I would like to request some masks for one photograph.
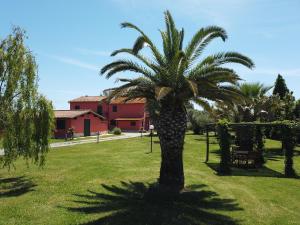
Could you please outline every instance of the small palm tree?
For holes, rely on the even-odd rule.
[[[162,40],[163,52],[159,50],[145,33],[139,27],[127,22],[121,24],[121,28],[129,28],[138,32],[139,36],[136,40],[132,48],[125,48],[113,52],[112,56],[122,53],[126,53],[132,57],[139,61],[139,63],[129,59],[117,60],[103,67],[100,74],[106,74],[106,79],[117,73],[125,71],[131,71],[140,75],[140,76],[134,79],[118,79],[126,84],[114,89],[109,98],[120,97],[126,97],[127,99],[142,98],[146,98],[148,103],[157,103],[159,116],[156,122],[156,127],[160,141],[161,149],[161,164],[159,182],[159,187],[163,189],[179,191],[184,187],[183,154],[183,147],[187,121],[185,105],[187,101],[192,101],[206,108],[210,106],[207,100],[221,102],[230,104],[241,99],[241,93],[232,84],[236,84],[240,79],[234,70],[222,66],[227,63],[239,63],[251,69],[255,64],[249,58],[241,54],[234,52],[223,52],[205,57],[201,61],[197,61],[202,54],[206,46],[215,38],[220,38],[224,41],[228,38],[224,29],[216,26],[205,27],[198,30],[186,47],[183,47],[184,33],[184,29],[178,30],[169,11],[165,11],[165,17],[166,31],[160,31]],[[153,57],[149,58],[139,52],[145,47],[148,47]]]
[[[265,86],[264,84],[257,82],[253,83],[246,83],[238,84],[238,88],[240,91],[245,97],[245,99],[243,103],[239,105],[239,114],[241,115],[246,113],[246,114],[251,112],[253,114],[249,120],[256,120],[258,117],[261,111],[265,111],[268,110],[267,105],[271,104],[271,100],[273,100],[266,96],[267,92],[273,87],[271,86]]]
[[[250,100],[264,96],[265,96],[270,89],[274,87],[272,86],[265,86],[264,84],[257,82],[253,83],[249,83],[245,82],[246,83],[238,84],[238,86],[239,90]]]

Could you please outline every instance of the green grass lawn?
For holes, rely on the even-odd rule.
[[[234,169],[232,176],[218,176],[214,169],[219,160],[219,154],[217,142],[211,138],[210,159],[208,164],[204,164],[205,154],[205,140],[203,136],[187,135],[184,154],[186,185],[191,191],[185,192],[178,198],[172,201],[157,195],[146,192],[147,186],[155,182],[159,174],[160,158],[159,145],[156,138],[153,153],[149,153],[150,144],[148,137],[89,144],[53,149],[48,155],[46,164],[43,169],[31,165],[27,167],[23,161],[19,160],[16,164],[16,170],[0,169],[0,224],[73,224],[144,225],[177,224],[183,225],[192,224],[272,224],[276,225],[291,224],[300,224],[300,179],[291,179],[283,178],[284,163],[280,150],[280,143],[275,141],[267,141],[267,156],[268,160],[264,168],[257,170],[248,170]],[[300,149],[297,149],[294,161],[296,170],[300,175]]]

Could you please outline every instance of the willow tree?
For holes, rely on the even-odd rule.
[[[49,148],[49,137],[52,131],[53,119],[53,110],[51,102],[37,92],[37,66],[34,57],[31,52],[24,44],[25,34],[21,29],[15,28],[11,34],[0,42],[0,132],[0,139],[3,139],[4,156],[1,159],[1,163],[5,166],[9,166],[19,157],[23,157],[27,160],[31,159],[36,163],[42,165],[45,159],[45,154]]]
[[[163,189],[179,191],[184,187],[183,154],[184,139],[187,121],[185,103],[191,100],[205,108],[210,107],[207,100],[221,102],[231,104],[235,101],[240,101],[242,94],[231,84],[236,84],[240,79],[237,73],[233,70],[223,66],[227,63],[238,63],[250,68],[254,66],[253,62],[247,57],[236,52],[223,52],[208,56],[199,60],[205,48],[210,42],[216,38],[220,38],[224,41],[228,38],[225,30],[220,27],[214,26],[205,27],[198,30],[186,47],[183,46],[184,36],[184,30],[177,29],[170,13],[166,10],[165,17],[166,30],[160,32],[162,40],[163,51],[160,51],[145,33],[139,27],[127,22],[121,24],[121,28],[129,28],[137,31],[139,35],[132,48],[126,48],[114,51],[112,57],[122,52],[130,55],[133,59],[127,58],[115,61],[103,67],[101,71],[108,78],[119,72],[128,71],[133,72],[141,76],[134,79],[118,79],[125,83],[112,92],[110,98],[122,96],[128,99],[139,98],[145,98],[149,102],[155,102],[159,104],[159,116],[156,122],[156,127],[160,141],[161,149],[161,164],[159,182],[159,187]],[[147,46],[153,57],[147,57],[140,51]]]

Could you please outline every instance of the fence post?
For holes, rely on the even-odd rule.
[[[206,127],[206,158],[205,162],[207,163],[209,160],[209,130],[207,124]]]
[[[97,135],[97,143],[99,143],[100,136],[100,132],[98,130]]]
[[[288,124],[286,124],[282,125],[282,136],[283,134],[282,141],[282,145],[284,150],[285,158],[285,176],[288,177],[295,177],[296,175],[296,173],[293,167],[293,162],[294,148],[296,143],[295,136],[295,130],[292,124],[290,123]]]
[[[231,173],[231,169],[230,164],[231,158],[230,153],[231,137],[229,132],[228,121],[226,120],[220,120],[218,124],[218,128],[219,142],[221,154],[221,158],[218,172],[223,175],[226,175]]]

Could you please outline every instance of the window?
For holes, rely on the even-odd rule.
[[[65,129],[65,120],[63,119],[57,119],[56,124],[56,129]]]
[[[101,105],[100,104],[97,108],[97,112],[99,115],[103,115],[103,110]]]
[[[113,105],[112,110],[113,112],[117,112],[117,106],[115,105]]]
[[[80,106],[79,105],[75,105],[75,110],[79,110],[80,108]]]
[[[130,126],[136,126],[136,121],[131,121],[130,124]]]

